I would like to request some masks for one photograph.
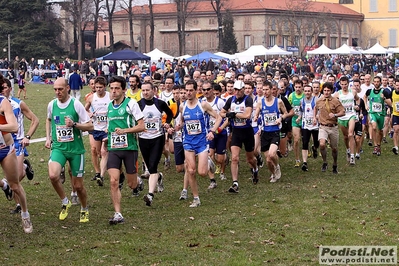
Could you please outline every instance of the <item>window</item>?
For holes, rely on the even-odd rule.
[[[346,44],[348,44],[348,38],[341,38],[341,45]]]
[[[170,48],[169,36],[168,35],[164,35],[162,39],[162,42],[163,50],[169,50]]]
[[[251,18],[250,16],[246,16],[244,19],[244,30],[251,30]]]
[[[358,45],[358,38],[352,38],[352,45],[353,47],[357,47]]]
[[[378,5],[377,0],[368,0],[370,1],[369,4],[369,12],[378,12]]]
[[[312,36],[306,36],[306,41],[305,45],[308,46],[312,46],[313,44],[313,40]]]
[[[331,49],[336,49],[337,47],[337,37],[331,37],[330,40],[330,45]]]
[[[299,46],[300,42],[300,37],[296,35],[295,37],[294,35],[294,45]]]
[[[251,36],[249,35],[245,35],[244,38],[244,49],[248,49],[251,45]]]
[[[168,22],[170,21],[165,20],[167,21],[163,21],[163,24],[164,26],[168,26]]]
[[[270,23],[271,26],[271,30],[276,31],[276,27],[277,29],[276,24],[276,20],[274,19],[272,19]]]
[[[397,45],[397,29],[389,29],[389,46],[392,47],[396,47]]]
[[[348,32],[348,26],[346,22],[343,22],[342,25],[342,32],[343,34],[347,34]]]
[[[389,12],[397,12],[397,0],[389,0]]]
[[[216,44],[216,34],[211,34],[210,36],[209,34],[210,40],[210,48],[214,49],[214,47],[215,49],[217,45]]]
[[[270,35],[269,38],[269,46],[271,47],[275,45],[276,43],[276,37],[278,36],[274,35]]]
[[[126,34],[127,32],[128,34],[128,23],[127,22],[123,22],[122,25],[122,33]]]
[[[353,4],[353,0],[339,0],[339,4]]]
[[[199,21],[198,23],[198,19],[194,19],[193,21],[193,25],[198,25]]]
[[[215,23],[215,19],[214,18],[210,18],[209,21],[209,25],[214,25]]]
[[[289,37],[290,36],[284,35],[283,38],[283,47],[285,47],[289,46],[289,41],[288,43]]]

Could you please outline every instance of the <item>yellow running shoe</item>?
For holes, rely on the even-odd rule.
[[[62,209],[59,215],[59,219],[61,220],[65,220],[67,218],[69,209],[72,205],[70,201],[68,201],[68,204],[64,205],[62,205]]]
[[[220,169],[221,169],[219,165],[216,166],[215,174],[219,174],[220,173]]]
[[[81,211],[80,214],[80,222],[82,223],[89,222],[89,211]]]
[[[295,167],[298,168],[296,167],[300,167],[300,161],[297,160],[295,163]]]

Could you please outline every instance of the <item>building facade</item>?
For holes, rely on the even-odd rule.
[[[345,43],[351,46],[358,46],[361,39],[361,24],[363,20],[362,14],[343,5],[302,0],[293,1],[289,0],[271,1],[258,0],[243,4],[242,0],[229,0],[224,3],[222,14],[228,11],[232,14],[234,21],[234,30],[238,43],[238,50],[242,51],[253,45],[263,44],[266,48],[276,44],[284,48],[297,47],[302,52],[320,45],[324,44],[332,48],[338,47]],[[213,9],[210,1],[193,1],[188,5],[186,23],[186,54],[196,54],[206,50],[213,52],[218,52],[218,26],[216,13]],[[155,30],[154,35],[154,47],[174,56],[178,56],[177,14],[175,3],[153,5]],[[141,52],[149,52],[150,18],[148,5],[134,7],[134,47]],[[129,41],[129,34],[128,15],[126,11],[120,11],[115,13],[113,22],[115,41]]]
[[[361,44],[362,48],[368,48],[378,42],[385,47],[399,47],[398,37],[399,25],[398,0],[322,0],[324,2],[328,2],[337,4],[341,3],[346,7],[360,13],[364,14],[364,21],[362,22],[361,29],[362,33]],[[314,0],[320,2],[321,0]]]

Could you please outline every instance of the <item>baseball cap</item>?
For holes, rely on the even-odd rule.
[[[235,81],[234,85],[234,89],[239,89],[239,90],[243,88],[244,86],[244,82],[240,80],[236,80],[238,81]]]
[[[228,71],[225,75],[225,78],[231,78],[232,74],[229,72]]]

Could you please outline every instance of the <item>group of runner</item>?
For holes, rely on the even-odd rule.
[[[193,197],[190,207],[201,206],[196,174],[210,177],[209,191],[217,187],[216,174],[221,180],[226,179],[225,169],[230,161],[232,184],[227,190],[231,193],[239,193],[238,169],[241,150],[244,146],[246,162],[250,165],[253,185],[259,183],[259,168],[263,166],[262,152],[273,184],[282,177],[279,158],[286,157],[292,145],[295,158],[294,166],[309,171],[307,157],[318,157],[319,149],[323,160],[321,171],[328,171],[327,144],[331,147],[333,160],[332,172],[337,175],[338,141],[340,128],[347,148],[347,157],[349,165],[355,165],[360,156],[365,132],[370,144],[374,142],[374,154],[381,155],[381,144],[392,124],[394,144],[393,153],[398,154],[399,123],[399,81],[387,77],[374,76],[372,85],[370,76],[357,73],[350,79],[344,75],[337,81],[333,74],[326,75],[326,80],[316,80],[306,76],[300,77],[294,75],[290,80],[285,73],[275,78],[258,73],[234,75],[220,71],[217,77],[196,71],[193,75],[195,79],[185,75],[183,85],[173,85],[173,76],[166,77],[164,83],[155,84],[150,77],[141,82],[140,73],[130,76],[127,83],[125,77],[113,76],[108,85],[105,78],[100,76],[90,81],[91,92],[85,97],[85,105],[70,96],[68,81],[63,77],[54,82],[55,99],[48,103],[46,125],[46,147],[51,150],[48,168],[50,181],[62,202],[59,220],[66,219],[73,204],[81,204],[79,219],[83,223],[89,221],[87,194],[83,181],[85,149],[82,138],[82,131],[89,131],[91,158],[95,172],[94,179],[100,187],[104,185],[104,176],[108,171],[114,214],[109,221],[110,225],[124,223],[121,207],[121,191],[125,178],[135,197],[145,188],[142,179],[148,179],[148,192],[143,197],[145,204],[151,207],[156,192],[163,192],[164,177],[157,167],[164,153],[166,169],[170,166],[170,153],[174,154],[177,173],[184,172],[183,188],[180,194],[181,201],[187,199],[190,186]],[[12,142],[7,132],[15,132],[14,124],[21,126],[21,118],[16,124],[10,116],[8,101],[2,101],[0,106],[6,119],[3,126],[0,118],[0,129],[3,133],[5,154],[1,163],[6,174],[6,180],[0,182],[8,199],[18,196],[25,233],[32,232],[32,227],[23,190],[18,181],[22,179],[25,167],[29,178],[33,173],[30,165],[19,152],[16,160]],[[20,144],[23,151],[38,126],[38,119],[23,102],[18,101],[21,111],[32,122],[26,136],[22,128],[15,136],[14,145]],[[66,195],[62,178],[65,165],[68,160],[72,186],[71,201]],[[19,164],[18,177],[7,172],[8,165],[3,165],[9,158]],[[0,99],[9,98],[7,80],[3,79],[3,91]],[[139,150],[143,160],[143,175],[138,176]],[[310,147],[311,137],[314,143]]]

